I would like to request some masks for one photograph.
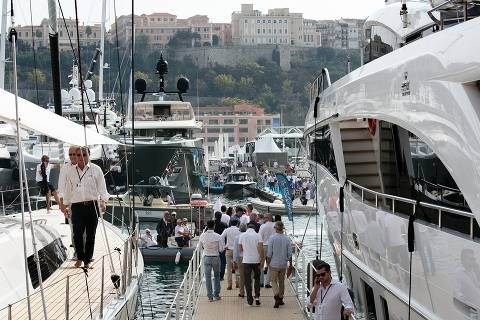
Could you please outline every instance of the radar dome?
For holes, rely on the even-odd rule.
[[[75,103],[80,103],[81,98],[81,94],[79,90],[76,88],[71,88],[69,92],[69,98]]]

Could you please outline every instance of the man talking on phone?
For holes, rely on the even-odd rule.
[[[322,263],[317,268],[317,272],[315,276],[315,284],[311,291],[310,296],[306,298],[306,304],[308,308],[315,307],[315,311],[314,320],[338,320],[341,312],[342,304],[344,305],[343,318],[347,319],[350,315],[354,313],[354,306],[347,289],[345,285],[333,279],[331,275],[330,265],[327,263]]]

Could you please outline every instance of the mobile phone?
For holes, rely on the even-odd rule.
[[[316,284],[320,284],[320,280],[316,280]]]

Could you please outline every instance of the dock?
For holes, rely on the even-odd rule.
[[[260,288],[260,306],[247,306],[246,293],[244,298],[239,297],[239,289],[235,287],[235,275],[232,275],[233,289],[227,290],[228,283],[226,277],[221,283],[220,300],[209,301],[207,296],[203,264],[203,252],[197,248],[194,252],[188,268],[164,319],[168,320],[175,319],[202,320],[215,318],[216,319],[241,320],[250,318],[266,320],[270,319],[275,320],[307,319],[310,315],[305,306],[305,301],[307,296],[306,273],[313,273],[314,269],[308,270],[308,260],[297,245],[294,249],[293,262],[294,269],[291,277],[285,280],[284,305],[274,308],[275,301],[272,288]]]
[[[260,299],[261,305],[259,306],[247,307],[246,293],[244,298],[238,297],[239,289],[234,288],[231,290],[227,290],[227,279],[221,282],[221,300],[208,301],[206,290],[205,279],[201,288],[199,300],[194,320],[209,320],[213,317],[218,319],[239,320],[249,319],[278,320],[306,319],[296,296],[287,278],[285,281],[285,288],[284,301],[285,305],[283,305],[278,308],[273,308],[275,302],[272,288],[261,288],[260,295]]]

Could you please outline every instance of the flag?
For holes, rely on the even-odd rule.
[[[285,175],[281,173],[276,173],[277,182],[280,190],[282,194],[283,200],[288,217],[289,221],[293,221],[293,207],[290,188],[290,184]]]
[[[68,76],[68,78],[72,78],[73,74],[74,73],[70,73]]]
[[[219,211],[221,212],[222,203],[221,202],[220,198],[217,198],[216,202],[213,208],[213,215],[212,219],[214,219],[215,212]]]

